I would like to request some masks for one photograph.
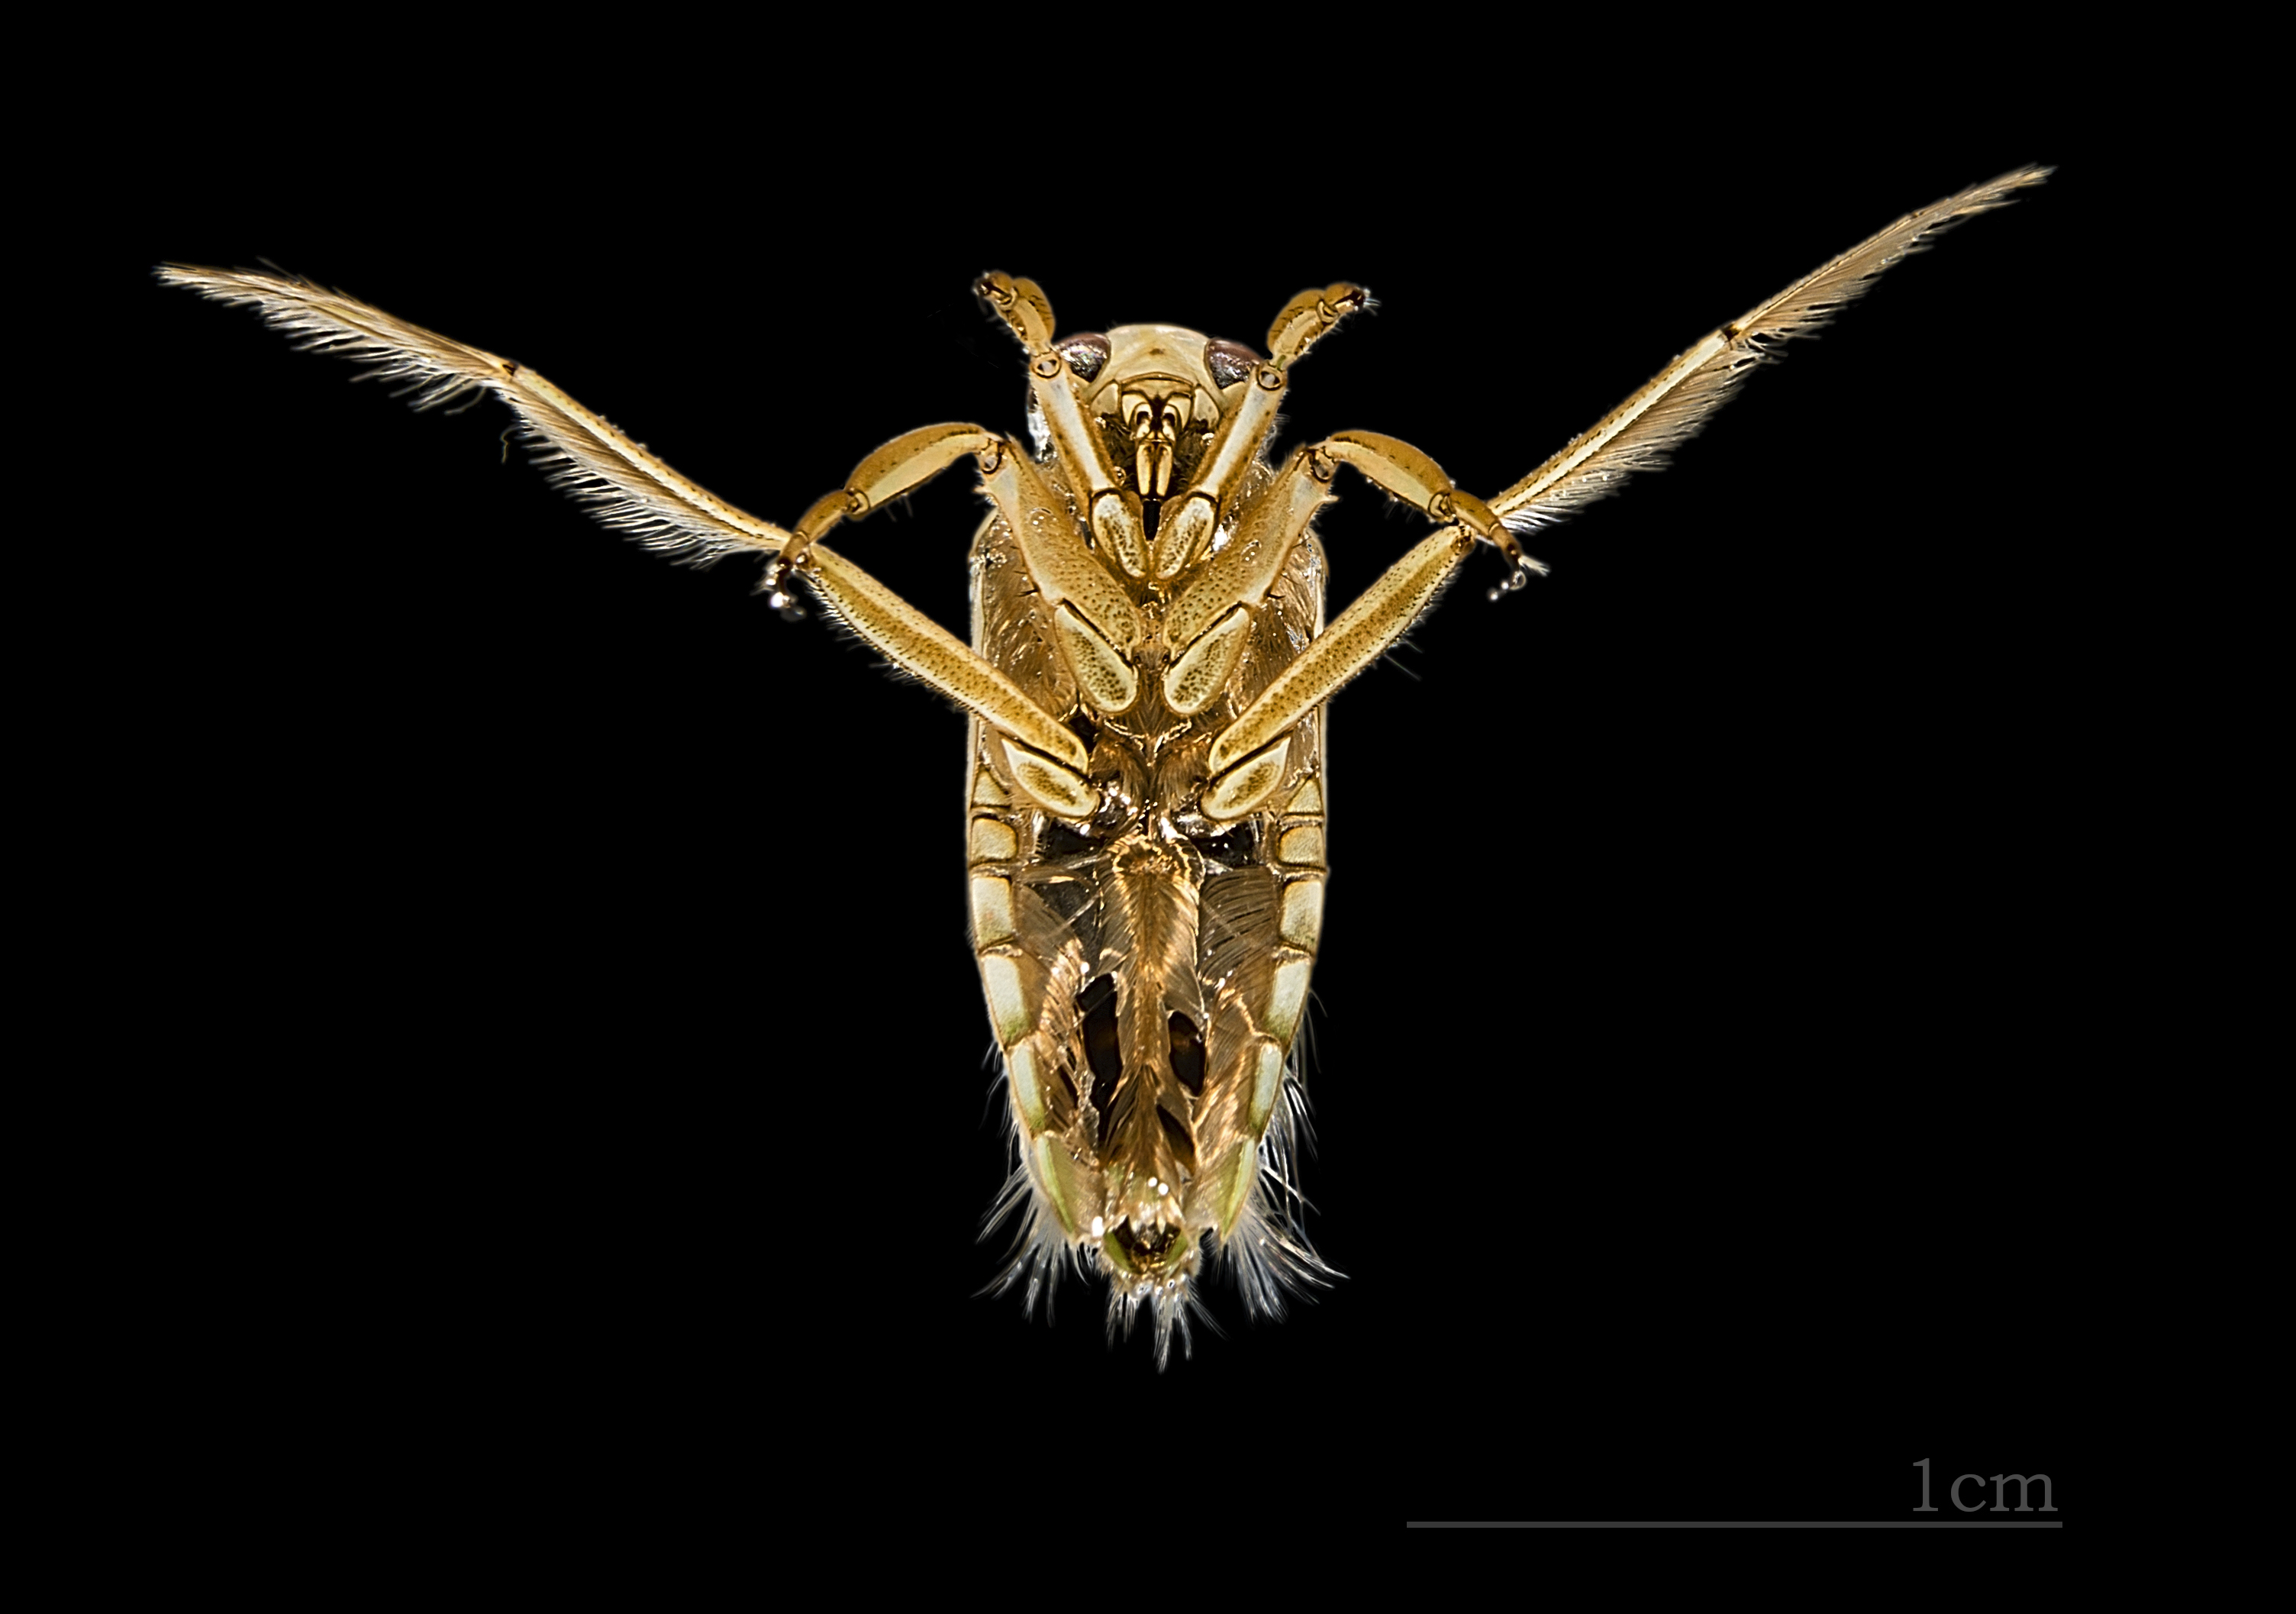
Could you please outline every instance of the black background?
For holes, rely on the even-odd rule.
[[[1915,1472],[2068,1472],[2080,1302],[2067,1248],[2082,1195],[2072,1114],[2115,1009],[2096,972],[2108,705],[2085,482],[2107,390],[2079,357],[2095,311],[2072,268],[2117,177],[2044,112],[1898,114],[1887,138],[1849,138],[1858,98],[1817,98],[1678,138],[1522,107],[1467,115],[1337,83],[1300,86],[1227,157],[1236,90],[1132,110],[1100,102],[1070,125],[988,74],[796,91],[592,102],[530,70],[437,80],[371,109],[315,81],[217,78],[152,121],[105,261],[165,430],[136,485],[168,539],[90,560],[115,612],[91,647],[148,670],[123,721],[152,756],[136,795],[173,1033],[211,1073],[151,1101],[158,1130],[205,1140],[181,1198],[180,1328],[313,1451],[363,1441],[639,1462],[741,1489],[764,1470],[923,1500],[982,1467],[1086,1484],[1169,1473],[1367,1516],[1902,1517]],[[2029,160],[2065,165],[2053,183],[1955,233],[1749,386],[1664,473],[1530,544],[1554,574],[1495,605],[1488,558],[1332,715],[1332,880],[1311,1033],[1313,1236],[1346,1280],[1275,1327],[1215,1297],[1226,1330],[1158,1376],[1143,1339],[1105,1346],[1097,1292],[1063,1289],[1056,1327],[983,1297],[1002,1247],[973,1239],[1007,1159],[962,899],[963,719],[820,623],[777,621],[745,563],[676,569],[602,531],[497,441],[505,411],[420,416],[232,311],[137,280],[154,260],[280,264],[540,370],[729,500],[785,524],[888,436],[941,419],[1019,427],[1021,361],[967,289],[990,266],[1039,280],[1067,331],[1161,319],[1250,342],[1301,285],[1359,279],[1381,302],[1300,366],[1283,443],[1356,425],[1406,438],[1485,495],[1513,481],[1700,335],[1909,209]],[[908,598],[961,630],[976,495],[954,476],[838,542]],[[1324,523],[1337,609],[1425,529],[1357,482]]]

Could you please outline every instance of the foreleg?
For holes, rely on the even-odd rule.
[[[1140,496],[1136,491],[1119,488],[1101,440],[1085,414],[1079,393],[1091,378],[1076,372],[1074,358],[1054,344],[1054,319],[1048,300],[1036,283],[990,270],[980,277],[974,287],[1013,333],[1029,357],[1029,383],[1035,405],[1045,421],[1056,455],[1095,537],[1133,577],[1144,575],[1149,564]]]
[[[1368,292],[1353,283],[1338,283],[1300,293],[1279,314],[1267,334],[1270,359],[1253,367],[1246,391],[1221,419],[1201,470],[1187,495],[1162,515],[1152,564],[1157,577],[1175,576],[1225,519],[1232,515],[1234,493],[1275,423],[1288,384],[1288,368],[1314,342],[1349,315],[1369,305]]]

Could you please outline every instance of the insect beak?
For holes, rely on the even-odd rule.
[[[1136,459],[1136,490],[1144,498],[1163,498],[1168,495],[1173,459],[1173,449],[1169,441],[1148,441],[1138,443]]]
[[[1185,383],[1158,377],[1124,393],[1121,400],[1122,413],[1135,447],[1136,490],[1143,499],[1162,499],[1171,492],[1174,448],[1190,414],[1192,391]]]

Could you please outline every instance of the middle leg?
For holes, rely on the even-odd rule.
[[[1218,686],[1242,642],[1241,622],[1261,600],[1340,465],[1347,465],[1445,525],[1397,562],[1319,635],[1214,742],[1208,757],[1207,811],[1215,800],[1230,814],[1247,810],[1253,797],[1249,778],[1273,771],[1262,754],[1324,701],[1385,654],[1434,601],[1479,542],[1489,542],[1514,565],[1516,577],[1544,567],[1529,556],[1484,502],[1457,490],[1433,459],[1398,439],[1350,431],[1303,449],[1239,518],[1239,535],[1257,525],[1269,530],[1263,544],[1232,543],[1175,601],[1167,619],[1176,672],[1200,661],[1211,663],[1198,681]]]

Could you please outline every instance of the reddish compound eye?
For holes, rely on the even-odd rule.
[[[1263,362],[1260,356],[1252,350],[1242,344],[1224,340],[1213,340],[1206,345],[1206,363],[1216,385],[1223,390],[1250,378]]]
[[[1096,333],[1082,333],[1061,339],[1054,345],[1078,378],[1088,382],[1095,379],[1108,362],[1111,350],[1108,337]]]

